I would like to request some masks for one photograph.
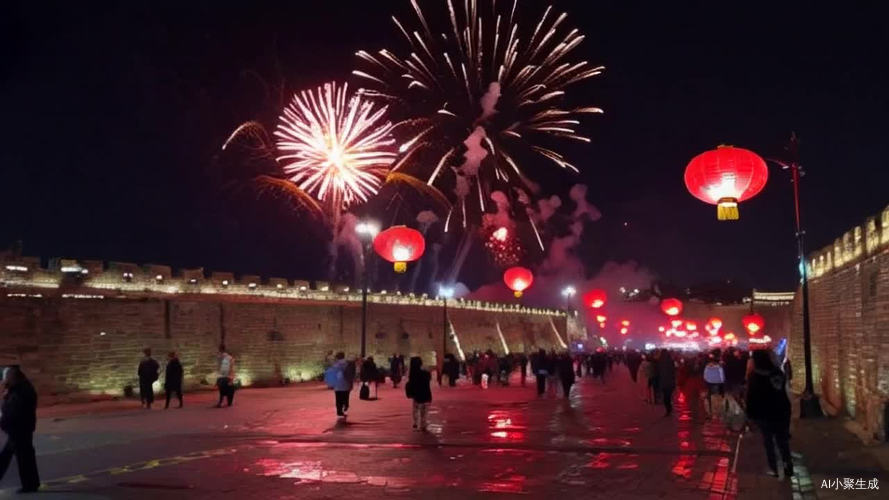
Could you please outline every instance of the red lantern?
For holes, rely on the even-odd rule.
[[[705,328],[709,334],[709,335],[713,336],[717,336],[723,324],[722,320],[717,317],[712,317],[706,322]]]
[[[523,291],[530,287],[533,282],[533,275],[531,271],[523,267],[518,266],[507,269],[504,273],[503,278],[506,285],[513,291],[516,298],[518,298],[522,296]]]
[[[583,297],[583,303],[588,307],[595,309],[602,308],[600,307],[604,306],[607,300],[607,295],[605,291],[600,289],[593,289],[586,293]]]
[[[394,270],[398,273],[404,273],[407,268],[407,262],[417,261],[423,254],[425,249],[425,241],[423,236],[419,231],[403,226],[394,226],[383,231],[376,236],[373,242],[374,249],[379,256],[388,261],[394,263]]]
[[[747,331],[749,335],[753,336],[759,334],[763,329],[765,325],[764,318],[760,314],[756,313],[752,313],[743,317],[742,322],[744,327]]]
[[[675,298],[667,298],[662,300],[660,306],[663,312],[669,316],[676,316],[680,314],[683,309],[683,305],[681,301]]]
[[[728,146],[721,146],[714,150],[707,151],[693,158],[686,168],[684,177],[687,188],[693,196],[705,202],[718,205],[717,215],[719,220],[735,220],[739,219],[738,204],[758,194],[766,184],[768,177],[768,169],[764,160],[750,150]]]

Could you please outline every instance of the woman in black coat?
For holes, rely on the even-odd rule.
[[[777,462],[775,452],[776,443],[784,465],[784,477],[790,477],[794,475],[789,443],[789,430],[791,414],[791,405],[786,389],[786,377],[772,360],[770,351],[762,349],[753,352],[753,371],[749,376],[746,404],[747,416],[757,424],[762,434],[769,467],[772,475],[777,476]]]
[[[183,368],[175,352],[170,352],[168,356],[169,360],[166,366],[165,373],[164,387],[166,395],[165,409],[169,408],[170,399],[173,394],[177,396],[179,403],[178,409],[183,407],[182,385],[183,379]]]
[[[40,485],[40,481],[36,461],[36,456],[33,444],[33,434],[36,429],[36,418],[37,396],[33,386],[21,370],[17,367],[11,367],[6,370],[3,383],[5,390],[3,397],[0,418],[0,430],[7,434],[7,442],[0,452],[0,480],[4,476],[12,459],[13,455],[16,456],[21,485],[19,492],[36,492]]]

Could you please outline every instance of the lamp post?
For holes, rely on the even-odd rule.
[[[569,308],[569,304],[571,300],[577,293],[576,288],[572,285],[567,285],[562,289],[561,294],[564,299],[565,305],[566,312]]]
[[[797,251],[800,265],[802,301],[803,329],[803,344],[805,371],[805,386],[800,402],[800,414],[801,418],[819,417],[823,415],[818,397],[814,391],[812,364],[808,281],[804,237],[805,233],[801,223],[800,190],[799,186],[800,180],[804,172],[798,158],[798,140],[794,132],[785,148],[787,155],[787,160],[772,159],[768,160],[790,171],[793,188],[793,194],[795,221],[795,232],[797,243]]]
[[[362,242],[363,254],[362,298],[361,330],[360,355],[363,359],[366,355],[366,336],[367,314],[368,276],[368,263],[369,249],[374,239],[379,232],[379,227],[376,223],[368,221],[362,221],[356,225],[355,230]]]
[[[448,299],[453,297],[454,293],[454,288],[451,286],[439,286],[439,295],[442,299],[443,303],[443,321],[442,352],[439,363],[439,386],[442,382],[442,373],[444,366],[444,360],[447,353],[447,340],[449,331],[449,327],[447,307],[447,303]]]

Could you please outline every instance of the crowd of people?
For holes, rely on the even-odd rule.
[[[721,419],[727,424],[740,423],[739,430],[751,422],[758,427],[763,437],[770,472],[778,477],[777,447],[786,478],[794,475],[789,446],[790,405],[788,383],[791,371],[788,360],[780,361],[772,350],[761,349],[750,352],[734,348],[704,352],[684,352],[658,348],[647,352],[599,348],[594,351],[573,353],[539,350],[531,354],[513,353],[499,356],[492,351],[470,352],[462,362],[449,353],[437,368],[439,385],[455,386],[461,375],[469,383],[486,389],[492,385],[509,385],[511,376],[518,370],[520,384],[525,387],[528,376],[535,378],[537,395],[560,393],[568,398],[577,379],[586,376],[606,384],[606,378],[615,376],[616,367],[625,366],[631,379],[639,388],[636,394],[649,404],[663,405],[665,418],[672,415],[676,391],[680,391],[687,402],[695,406],[699,400],[707,419]],[[403,356],[395,354],[390,358],[388,371],[378,369],[371,358],[347,362],[340,352],[325,374],[325,380],[334,391],[337,417],[345,419],[348,409],[348,396],[353,387],[357,370],[363,388],[372,383],[382,383],[388,375],[395,388],[405,374]],[[407,397],[413,401],[413,429],[425,430],[427,409],[432,397],[430,386],[431,374],[423,369],[420,357],[412,357],[405,390]]]
[[[436,367],[439,385],[455,386],[461,375],[471,384],[487,389],[491,385],[509,385],[511,376],[518,370],[520,386],[525,386],[528,376],[535,378],[538,396],[560,392],[570,398],[572,388],[579,377],[588,376],[604,384],[620,365],[626,366],[630,378],[639,388],[637,395],[648,404],[663,404],[666,417],[673,413],[674,392],[679,388],[687,402],[701,401],[708,418],[727,419],[740,416],[743,426],[752,421],[761,432],[770,473],[778,477],[779,455],[785,478],[794,475],[789,445],[791,411],[788,384],[791,374],[789,362],[767,348],[749,352],[734,348],[690,353],[659,349],[645,352],[598,348],[593,352],[562,353],[540,349],[531,354],[513,353],[499,356],[492,351],[472,352],[462,361],[448,353]],[[412,402],[412,425],[416,431],[427,431],[429,406],[432,401],[431,376],[418,356],[410,357],[406,368],[404,355],[394,353],[383,368],[371,357],[347,360],[343,352],[330,353],[325,360],[324,382],[333,391],[336,415],[340,420],[348,417],[350,393],[359,380],[361,399],[370,399],[370,389],[389,379],[395,389],[407,375],[404,395]],[[39,483],[33,440],[36,423],[37,394],[20,367],[10,367],[4,371],[2,408],[0,427],[8,438],[0,454],[0,479],[4,475],[13,457],[17,459],[23,492],[37,491]],[[235,392],[235,359],[220,344],[217,359],[218,407],[232,406]],[[137,370],[142,408],[150,409],[154,401],[153,384],[160,378],[161,366],[146,348]],[[174,396],[183,408],[183,367],[175,352],[169,352],[164,370],[165,410]]]

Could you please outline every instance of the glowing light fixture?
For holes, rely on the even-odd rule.
[[[721,146],[714,150],[707,151],[693,158],[686,168],[684,178],[686,186],[692,195],[704,202],[717,205],[717,216],[719,220],[735,220],[739,218],[738,204],[758,194],[766,184],[768,177],[768,169],[764,160],[750,150],[728,146]]]
[[[405,226],[395,226],[387,229],[378,234],[373,240],[373,246],[376,253],[384,259],[394,264],[395,273],[404,273],[407,268],[407,262],[417,261],[423,254],[425,250],[425,239],[419,231]]]

